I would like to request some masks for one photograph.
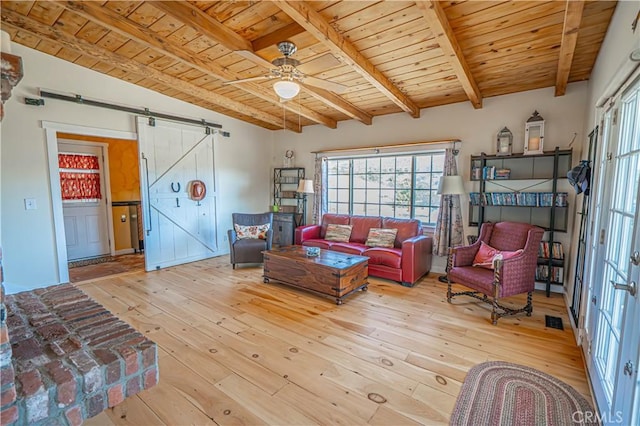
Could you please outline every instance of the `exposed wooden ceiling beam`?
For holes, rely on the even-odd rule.
[[[153,2],[153,6],[174,17],[184,23],[187,23],[198,31],[210,37],[231,50],[247,50],[254,51],[251,42],[245,39],[217,20],[191,4],[183,1],[164,1]]]
[[[11,11],[3,7],[0,11],[3,24],[25,32],[37,37],[58,43],[67,48],[82,54],[92,57],[126,71],[132,72],[190,95],[235,112],[275,126],[282,126],[282,120],[278,117],[261,111],[245,104],[207,90],[164,73],[149,66],[144,65],[125,56],[108,50],[78,38],[55,27],[43,24],[35,20]],[[301,132],[297,125],[287,123],[288,128],[295,132]]]
[[[320,101],[326,103],[335,109],[354,119],[358,120],[367,125],[372,125],[372,115],[358,108],[331,92],[314,86],[307,85],[303,83],[303,86],[307,92]]]
[[[255,52],[259,51],[277,44],[278,42],[287,40],[305,31],[305,29],[296,22],[294,22],[286,26],[252,41],[252,47]]]
[[[434,36],[452,67],[454,72],[473,106],[477,109],[482,108],[482,96],[464,56],[445,13],[438,1],[425,1],[417,0],[416,5],[422,12]]]
[[[182,46],[173,42],[109,9],[101,7],[99,3],[91,2],[66,1],[58,3],[67,9],[110,30],[129,38],[144,46],[161,52],[171,58],[192,67],[221,81],[235,80],[236,76],[222,67],[210,61],[205,61],[194,55],[184,50]],[[273,91],[254,83],[244,83],[235,87],[277,106],[281,106],[280,99]],[[331,128],[337,128],[336,120],[305,107],[298,108],[285,104],[285,108],[292,112],[297,113],[317,123],[323,124]],[[164,2],[153,2],[155,6]]]
[[[555,96],[563,96],[566,91],[577,42],[579,28],[580,28],[584,6],[584,0],[567,0],[566,5],[561,45],[560,49],[558,65],[556,77]]]
[[[403,93],[348,41],[344,36],[340,34],[318,13],[314,10],[304,1],[293,1],[279,0],[274,3],[282,10],[321,42],[328,46],[332,53],[339,57],[356,71],[398,106],[415,118],[420,117],[420,111],[416,104]]]
[[[192,26],[206,36],[210,36],[219,43],[240,56],[268,69],[272,69],[273,65],[268,61],[255,53],[255,51],[268,47],[295,35],[305,31],[304,27],[294,22],[253,42],[250,49],[235,50],[235,45],[240,43],[227,43],[229,36],[222,38],[210,33],[211,28],[205,24],[216,20],[188,2],[163,1],[153,3],[153,5],[169,15],[188,25]],[[315,91],[314,96],[322,102],[341,111],[345,109],[352,111],[360,111],[357,107],[344,100],[338,100],[336,95],[327,91]],[[309,119],[333,129],[337,126],[335,120],[331,123],[329,118],[319,114],[305,107],[300,107],[300,114]],[[297,112],[292,104],[285,103],[285,108],[293,112]],[[192,16],[200,16],[195,22],[188,19]],[[256,91],[256,86],[262,88],[260,85],[247,86]],[[236,37],[243,38],[237,33]],[[368,124],[372,124],[370,118]],[[323,97],[322,93],[328,95]]]

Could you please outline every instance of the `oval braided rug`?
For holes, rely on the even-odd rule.
[[[583,421],[596,419],[591,404],[572,387],[556,378],[533,368],[505,362],[487,362],[472,367],[466,376],[451,417],[450,424],[475,426],[482,425],[514,425],[521,426],[593,424]]]

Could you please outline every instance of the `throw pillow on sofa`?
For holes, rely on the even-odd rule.
[[[349,242],[350,234],[351,236],[352,227],[351,225],[329,224],[326,231],[325,240],[337,242]]]
[[[398,230],[395,228],[370,228],[365,245],[372,247],[382,247],[393,248],[395,240]]]
[[[270,223],[261,225],[252,225],[246,226],[244,225],[234,224],[234,229],[237,235],[238,239],[267,239],[267,233],[270,228]]]

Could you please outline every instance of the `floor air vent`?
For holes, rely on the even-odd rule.
[[[546,327],[551,328],[562,330],[564,329],[563,327],[563,323],[562,318],[553,316],[545,315],[545,323]]]

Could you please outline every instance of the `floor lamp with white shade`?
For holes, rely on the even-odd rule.
[[[447,234],[448,238],[448,242],[447,249],[451,248],[452,219],[453,199],[452,195],[464,195],[465,193],[464,184],[461,176],[457,175],[453,175],[451,176],[444,176],[441,178],[437,193],[441,195],[448,195],[448,208],[449,206],[448,215],[448,230]],[[438,277],[439,282],[448,283],[446,274]]]
[[[307,194],[314,194],[313,184],[313,180],[309,179],[302,179],[299,181],[299,185],[296,192],[302,194],[303,200],[303,208],[302,219],[300,225],[306,225],[306,214]]]

